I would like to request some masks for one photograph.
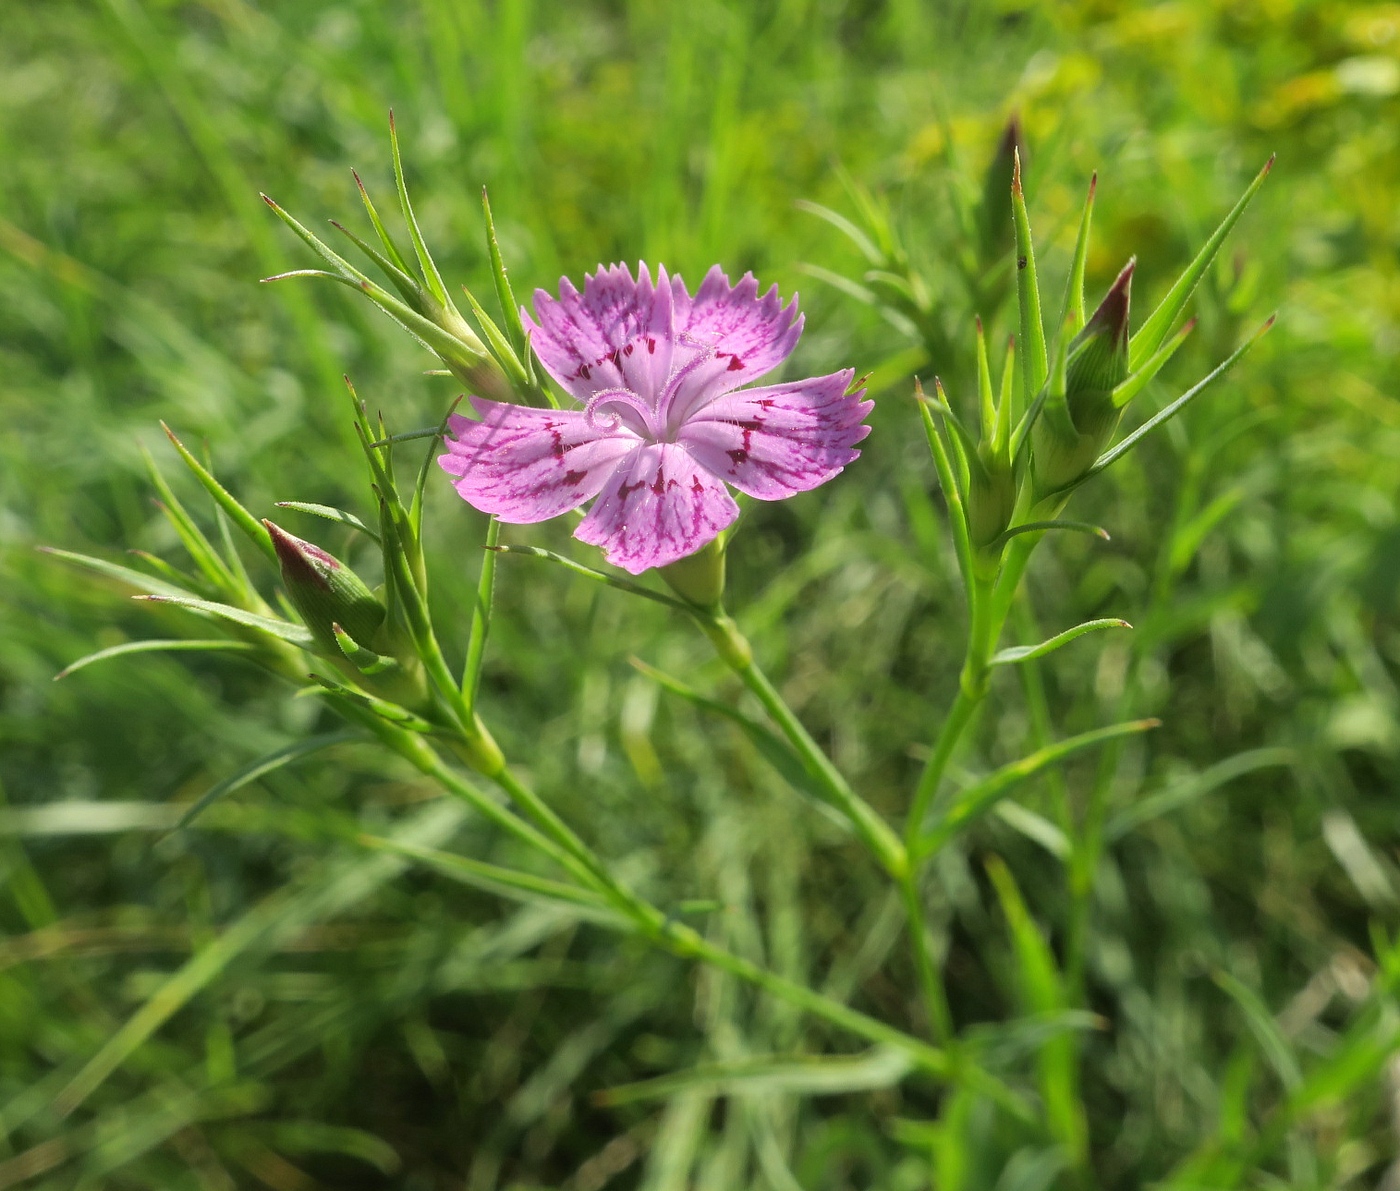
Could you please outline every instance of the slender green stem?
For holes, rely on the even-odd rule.
[[[501,523],[493,516],[488,518],[484,554],[463,673],[461,688],[467,710],[475,706],[486,642],[490,628],[496,564],[498,553],[496,549]]]
[[[934,1038],[947,1045],[952,1039],[954,1031],[951,1013],[940,971],[931,951],[917,868],[911,867],[902,874],[898,884],[905,909],[919,985]]]
[[[721,611],[712,617],[696,616],[698,622],[714,644],[718,653],[757,698],[792,746],[813,778],[820,782],[830,801],[851,823],[862,840],[889,874],[898,880],[907,867],[904,847],[896,833],[878,813],[853,790],[753,659],[752,647],[731,618]]]
[[[941,726],[931,754],[920,776],[905,827],[905,848],[919,837],[948,765],[958,744],[987,690],[990,657],[1002,622],[993,618],[993,588],[987,580],[975,576],[970,586],[970,618],[967,649],[959,680],[958,692]]]

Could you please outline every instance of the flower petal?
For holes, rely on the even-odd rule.
[[[854,373],[848,370],[827,376],[726,394],[703,406],[680,430],[678,440],[702,466],[743,492],[760,499],[776,500],[816,487],[836,475],[860,453],[853,448],[871,429],[862,423],[874,404],[861,398],[864,390],[846,394]]]
[[[711,268],[692,299],[679,277],[672,278],[674,331],[677,342],[675,365],[676,371],[708,349],[728,360],[719,391],[729,391],[756,380],[782,363],[794,349],[802,330],[804,318],[798,314],[796,296],[784,307],[775,284],[759,299],[757,280],[748,272],[733,287],[718,265]]]
[[[582,295],[567,278],[561,279],[559,299],[540,289],[533,296],[537,322],[522,310],[534,350],[551,377],[582,402],[604,388],[627,388],[653,405],[670,372],[672,353],[672,307],[673,287],[664,267],[660,268],[655,286],[644,263],[639,265],[635,282],[627,266],[616,264],[586,277]]]
[[[696,463],[682,446],[672,444],[641,444],[614,471],[601,495],[575,533],[578,540],[605,548],[607,560],[633,574],[674,562],[700,549],[735,520],[740,510],[721,482]]]
[[[473,405],[483,420],[474,421],[457,414],[449,420],[453,438],[446,441],[447,452],[437,459],[442,468],[454,477],[454,487],[469,504],[510,524],[539,522],[578,507],[599,492],[618,463],[640,440],[626,429],[606,430],[590,424],[581,411],[538,409],[474,398]]]

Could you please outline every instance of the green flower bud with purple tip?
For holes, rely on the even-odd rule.
[[[1129,261],[1080,333],[1061,352],[1050,378],[1043,408],[1032,428],[1032,464],[1037,496],[1044,496],[1066,488],[1084,476],[1109,444],[1121,418],[1123,406],[1114,392],[1129,376],[1129,316],[1132,278],[1136,261]]]
[[[320,547],[296,537],[269,520],[263,520],[275,548],[287,595],[318,643],[333,659],[343,656],[337,637],[337,627],[363,649],[373,649],[386,612],[370,590],[350,568]]]

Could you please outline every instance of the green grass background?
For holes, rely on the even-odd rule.
[[[482,857],[504,845],[363,745],[345,746],[241,788],[193,831],[167,837],[168,808],[331,720],[234,659],[138,657],[50,680],[92,648],[170,631],[118,589],[65,569],[33,547],[176,555],[140,460],[143,443],[175,474],[157,419],[208,445],[221,476],[260,517],[278,500],[320,500],[366,511],[340,374],[401,430],[434,422],[454,389],[388,321],[334,288],[257,278],[311,262],[256,197],[265,190],[309,224],[358,212],[349,166],[388,200],[387,110],[395,110],[421,221],[446,277],[489,293],[478,193],[488,185],[517,293],[614,259],[661,261],[695,281],[711,262],[801,291],[808,321],[796,373],[885,364],[909,343],[876,312],[803,270],[805,261],[858,279],[863,262],[836,230],[794,208],[805,197],[855,215],[840,167],[881,195],[964,354],[972,339],[949,263],[958,243],[944,162],[949,130],[974,184],[1012,110],[1028,131],[1028,193],[1046,277],[1061,277],[1088,173],[1100,171],[1090,297],[1136,252],[1139,309],[1147,309],[1271,151],[1279,164],[1197,301],[1203,324],[1168,379],[1188,384],[1274,308],[1280,324],[1227,382],[1075,502],[1114,539],[1050,542],[1029,579],[1042,635],[1095,615],[1136,624],[1132,644],[1085,638],[1044,669],[1056,733],[1150,713],[1164,728],[1116,757],[1112,808],[1121,829],[1098,876],[1089,1002],[1111,1025],[1085,1041],[1084,1097],[1102,1185],[1140,1187],[1231,1128],[1254,1129],[1278,1103],[1287,1074],[1212,973],[1251,988],[1305,1068],[1326,1056],[1375,973],[1369,929],[1395,925],[1400,692],[1400,409],[1395,393],[1400,327],[1400,6],[1283,0],[1070,4],[661,0],[12,1],[0,9],[0,954],[0,1188],[702,1188],[1043,1187],[1055,1172],[993,1119],[951,1122],[959,1142],[931,1176],[933,1086],[803,1099],[778,1090],[734,1099],[702,1090],[609,1109],[590,1093],[718,1057],[849,1046],[725,980],[613,940],[552,909],[513,909],[358,849],[357,832],[396,829]],[[632,654],[732,698],[701,643],[665,613],[507,557],[484,684],[488,719],[556,806],[663,904],[716,897],[725,907],[702,920],[732,947],[902,1024],[916,1022],[893,907],[870,869],[729,729],[666,697],[627,664]],[[732,605],[794,705],[877,807],[900,811],[961,658],[961,597],[906,379],[881,391],[866,454],[836,484],[749,516],[732,552]],[[1017,1010],[1010,952],[981,861],[1003,855],[1055,945],[1066,907],[1058,861],[1010,823],[992,818],[943,859],[938,874],[952,1003],[963,1024],[1005,1019]],[[1375,1186],[1391,1158],[1392,1085],[1377,1075],[1297,1123],[1249,1185]],[[483,526],[441,483],[428,508],[439,620],[470,604]],[[1032,712],[1009,677],[959,765],[975,773],[1030,750]],[[349,535],[287,513],[286,526],[369,568]],[[122,1028],[110,1072],[74,1097],[70,1080]],[[966,394],[966,356],[927,366]],[[1128,809],[1166,791],[1173,808],[1137,821]],[[567,549],[562,525],[515,537]],[[1094,781],[1092,759],[1066,770],[1071,790]]]

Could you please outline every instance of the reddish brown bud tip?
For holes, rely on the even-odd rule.
[[[1021,165],[1019,146],[1013,150],[1012,192],[1014,196],[1022,196]]]
[[[1091,179],[1088,191],[1088,199],[1092,202],[1096,194],[1097,182],[1097,170],[1091,174]]]
[[[268,519],[263,519],[262,523],[271,537],[285,579],[289,585],[299,582],[306,582],[323,589],[329,588],[327,572],[339,571],[342,564],[331,555],[317,546],[292,535]]]
[[[1271,172],[1276,160],[1277,154],[1273,152],[1270,156],[1262,170],[1262,174],[1267,175]]]

